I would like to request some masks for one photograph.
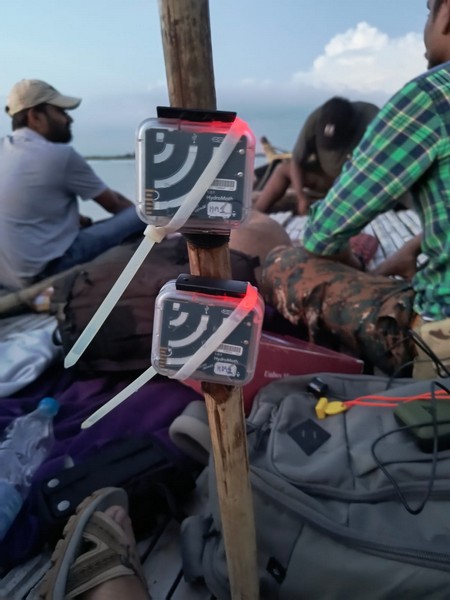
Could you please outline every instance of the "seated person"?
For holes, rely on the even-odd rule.
[[[82,99],[61,95],[55,88],[40,80],[20,80],[10,91],[6,111],[12,118],[13,133],[0,140],[0,286],[11,288],[26,285],[90,260],[129,237],[144,231],[145,225],[138,217],[133,203],[122,195],[110,189],[95,173],[87,162],[70,146],[72,117],[66,112],[77,107]],[[115,216],[93,224],[79,213],[78,197],[95,201]]]
[[[374,104],[363,102],[354,102],[338,97],[333,97],[313,112],[307,119],[298,137],[290,160],[285,160],[277,166],[263,189],[256,197],[254,208],[267,213],[275,203],[282,198],[290,186],[293,186],[297,207],[298,215],[307,215],[310,204],[325,195],[341,172],[342,168],[363,135],[368,125],[379,110]]]
[[[353,154],[350,162],[325,198],[311,207],[310,217],[304,236],[304,248],[278,248],[270,253],[263,268],[263,282],[266,299],[294,324],[306,326],[311,340],[327,338],[389,374],[398,374],[414,360],[413,375],[417,378],[435,377],[436,372],[426,353],[434,352],[444,362],[450,355],[449,335],[450,297],[450,232],[448,211],[450,115],[448,99],[450,90],[450,56],[450,4],[441,0],[431,0],[424,38],[430,70],[407,84],[381,109]],[[348,241],[377,215],[393,207],[401,195],[412,188],[414,205],[421,221],[423,234],[411,240],[373,274],[358,272],[359,262],[349,249]],[[429,332],[426,352],[419,352],[413,340]],[[428,263],[416,271],[415,260],[421,251],[428,256]],[[404,275],[406,279],[401,280],[385,277],[391,274]]]

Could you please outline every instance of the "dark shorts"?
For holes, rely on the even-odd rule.
[[[410,327],[415,314],[413,310],[414,292],[408,282],[357,271],[340,263],[310,256],[300,247],[278,247],[268,255],[263,266],[262,287],[266,302],[273,306],[288,320],[302,329],[305,339],[362,358],[368,365],[377,367],[387,374],[395,373],[414,358],[414,344],[409,334]]]

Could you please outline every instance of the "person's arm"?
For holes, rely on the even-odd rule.
[[[352,252],[350,246],[345,246],[337,252],[331,255],[324,256],[313,253],[305,249],[310,255],[315,257],[320,256],[329,260],[342,263],[347,265],[358,270],[364,270],[365,266],[362,260]]]
[[[410,280],[415,274],[417,270],[417,258],[421,251],[422,234],[419,234],[407,242],[396,252],[371,271],[372,274],[391,276],[400,276]]]
[[[108,212],[114,214],[119,212],[131,206],[134,206],[134,203],[118,192],[107,188],[94,198],[92,199],[101,206]]]
[[[290,160],[290,168],[291,182],[297,198],[297,208],[298,214],[303,216],[307,215],[309,210],[310,202],[308,198],[305,194],[303,190],[304,186],[303,175],[303,170],[301,166],[294,160]]]
[[[115,214],[135,204],[125,197],[120,193],[109,188],[103,180],[98,177],[88,162],[70,146],[66,149],[67,155],[67,159],[65,175],[65,184],[67,189],[75,195],[85,200],[92,199],[110,213]]]
[[[271,207],[286,194],[291,182],[290,179],[290,159],[281,162],[276,166],[265,185],[262,191],[254,193],[253,198],[253,208],[263,213],[270,212]]]

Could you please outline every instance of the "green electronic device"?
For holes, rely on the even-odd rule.
[[[417,400],[409,402],[405,402],[397,406],[394,411],[395,416],[400,425],[408,426],[411,433],[415,438],[420,448],[425,452],[433,452],[435,434],[437,429],[438,450],[450,449],[450,400],[437,399],[434,403],[430,400]],[[436,429],[433,425],[433,410],[436,410]]]

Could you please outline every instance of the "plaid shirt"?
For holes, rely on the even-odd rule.
[[[308,226],[304,235],[304,246],[310,252],[321,255],[332,255],[345,246],[351,236],[356,234],[377,215],[392,208],[403,193],[410,190],[414,198],[415,207],[423,226],[422,250],[429,258],[427,265],[414,276],[412,284],[416,293],[415,310],[420,314],[439,319],[450,315],[450,62],[423,74],[403,87],[381,110],[369,126],[363,138],[325,199],[312,206]]]

